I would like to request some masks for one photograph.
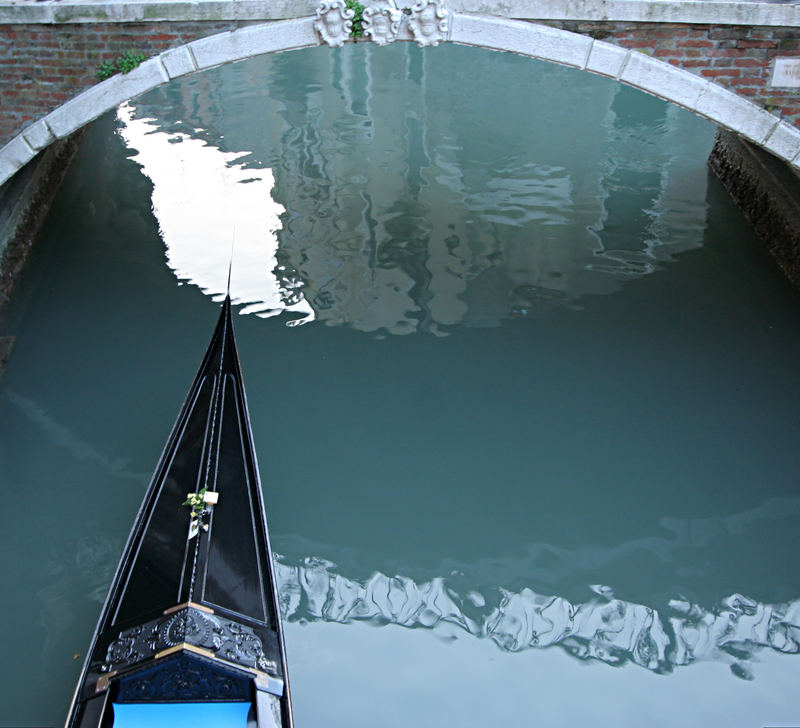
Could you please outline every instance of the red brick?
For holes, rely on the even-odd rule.
[[[697,40],[692,39],[688,40],[678,41],[676,45],[680,48],[712,48],[716,45],[712,42],[707,40]]]
[[[762,79],[750,77],[739,77],[737,78],[733,78],[729,81],[732,85],[741,86],[748,86],[761,87],[765,85],[766,81]]]
[[[770,41],[766,41],[762,40],[758,41],[740,40],[737,43],[737,47],[745,49],[752,48],[756,48],[771,49],[776,47],[776,43],[774,40]]]
[[[728,77],[739,76],[741,72],[741,69],[731,68],[725,69],[704,69],[701,71],[701,75],[712,78],[721,77]]]
[[[715,51],[714,56],[717,57],[727,57],[738,58],[745,57],[746,52],[742,49],[734,48],[729,49],[722,49]]]
[[[749,28],[746,34],[747,39],[752,40],[773,40],[775,37],[775,30],[771,28]]]

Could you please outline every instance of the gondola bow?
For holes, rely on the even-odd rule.
[[[284,645],[274,573],[259,475],[231,316],[230,300],[226,298],[213,337],[167,442],[128,539],[99,620],[67,720],[66,728],[106,728],[113,725],[114,706],[136,703],[249,703],[248,726],[291,728],[292,718]]]

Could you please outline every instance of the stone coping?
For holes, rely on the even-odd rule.
[[[499,2],[488,0],[448,0],[447,7],[454,12],[527,20],[552,21],[594,21],[800,27],[800,2],[730,2],[723,0],[506,0]],[[318,3],[314,0],[139,0],[131,2],[120,0],[0,0],[0,24],[42,23],[46,24],[108,22],[211,21],[264,21],[289,19],[312,15]]]

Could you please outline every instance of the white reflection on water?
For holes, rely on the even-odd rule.
[[[247,169],[236,162],[247,153],[227,153],[183,133],[164,133],[154,127],[151,119],[135,118],[134,107],[127,102],[119,108],[120,134],[128,147],[138,152],[133,158],[142,166],[142,171],[153,183],[152,206],[166,249],[167,263],[179,280],[191,283],[218,300],[226,294],[229,262],[233,253],[230,290],[233,303],[248,304],[240,312],[266,317],[289,311],[303,315],[289,323],[295,325],[313,320],[314,312],[300,292],[286,292],[272,272],[277,264],[275,255],[278,245],[276,234],[284,208],[272,199],[274,176],[270,169]]]
[[[598,661],[617,666],[630,662],[657,673],[670,673],[675,667],[710,661],[727,663],[736,677],[753,680],[753,663],[762,649],[791,654],[800,652],[800,599],[781,604],[765,604],[740,594],[732,594],[711,609],[680,599],[671,600],[666,611],[616,598],[610,588],[599,585],[592,587],[599,597],[584,603],[573,603],[562,597],[537,593],[528,587],[515,592],[504,589],[493,590],[493,597],[472,590],[461,595],[441,576],[420,584],[406,577],[376,573],[362,584],[335,572],[333,563],[311,556],[295,564],[276,562],[276,573],[283,617],[292,621],[365,622],[432,629],[446,623],[477,637],[492,639],[503,651],[515,652],[531,648],[559,646],[578,659]]]

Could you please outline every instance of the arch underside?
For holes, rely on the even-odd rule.
[[[464,45],[508,52],[572,67],[609,77],[678,105],[742,136],[800,170],[800,130],[742,97],[713,82],[637,51],[627,49],[582,35],[532,23],[492,17],[450,13],[447,41]],[[102,114],[139,95],[179,77],[254,56],[322,45],[312,16],[251,26],[199,39],[151,58],[129,73],[116,75],[86,90],[26,128],[0,150],[0,185],[4,183],[43,149],[57,139],[65,138]]]

